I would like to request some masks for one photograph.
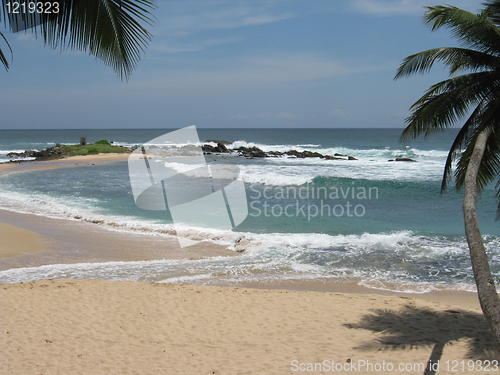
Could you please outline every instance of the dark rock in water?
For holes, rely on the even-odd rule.
[[[247,157],[268,157],[268,155],[262,150],[254,146],[250,148],[245,147],[242,146],[234,150],[238,151],[239,155],[241,155]]]
[[[324,155],[324,157],[323,158],[327,160],[346,160],[342,158],[329,155]]]
[[[339,153],[335,153],[334,156],[338,157],[341,156],[339,157],[345,156],[347,156]]]
[[[206,144],[205,143],[202,147],[202,150],[205,152],[216,153],[229,153],[231,152],[224,144],[220,143],[218,143],[216,147]]]
[[[19,158],[36,157],[39,153],[38,151],[28,150],[21,153],[11,152],[6,155],[9,158]]]
[[[359,160],[357,158],[350,156],[348,156],[348,160]]]
[[[217,150],[218,148],[219,152],[224,153],[230,153],[231,151],[222,143],[218,143],[217,146]]]
[[[298,158],[305,158],[314,157],[321,158],[329,160],[346,160],[341,158],[329,155],[324,155],[320,153],[316,152],[308,151],[306,150],[302,152],[300,152],[296,150],[291,150],[286,152],[285,153],[285,154],[290,156],[294,156]]]
[[[290,156],[294,156],[298,158],[302,158],[315,157],[324,158],[324,155],[321,154],[317,152],[306,151],[300,152],[296,150],[291,150],[284,153]]]
[[[345,159],[346,155],[334,154],[337,156],[326,155],[316,152],[306,150],[301,152],[296,150],[290,150],[285,152],[273,151],[266,152],[254,146],[249,148],[242,146],[233,150],[229,149],[224,145],[230,142],[211,140],[208,141],[213,142],[217,142],[217,147],[207,144],[205,144],[201,147],[205,154],[222,153],[230,153],[234,151],[238,152],[238,156],[243,156],[248,158],[265,157],[277,157],[285,155],[292,156],[299,158],[322,158],[327,160],[359,160],[350,156],[346,159]],[[339,155],[344,156],[344,158],[336,157]]]
[[[202,149],[204,152],[208,152],[212,153],[216,147],[206,144],[205,143],[202,147]]]
[[[390,162],[394,162],[396,160],[392,159],[387,160]]]
[[[322,158],[325,157],[321,154],[317,152],[315,152],[307,151],[307,150],[302,152],[302,155],[304,155],[304,157],[317,157]]]
[[[395,161],[410,162],[417,162],[417,161],[410,158],[396,158]]]
[[[302,153],[296,150],[291,150],[286,152],[285,153],[285,154],[290,156],[294,156],[298,158],[302,158],[306,157],[302,155]]]
[[[21,154],[19,153],[14,152],[10,152],[9,154],[8,152],[6,156],[9,158],[16,158],[21,157]]]
[[[268,154],[268,156],[275,156],[275,157],[284,155],[284,153],[279,151],[270,151],[266,154]]]
[[[43,160],[58,159],[65,154],[63,151],[56,147],[52,147],[44,150],[39,151],[32,154],[32,157],[34,157],[38,160]]]
[[[34,158],[37,160],[44,160],[59,159],[68,155],[61,149],[62,145],[57,145],[40,151],[28,150],[21,153],[12,152],[5,155],[9,158]]]

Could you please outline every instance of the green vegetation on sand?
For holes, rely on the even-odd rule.
[[[86,146],[78,145],[64,145],[58,148],[62,153],[69,156],[84,155],[95,155],[101,153],[129,153],[131,150],[125,147],[112,145],[106,140],[102,140],[92,144],[84,145]]]

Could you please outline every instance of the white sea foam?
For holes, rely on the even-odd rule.
[[[314,158],[295,159],[289,158],[267,158],[264,165],[239,165],[242,171],[243,181],[250,183],[258,183],[268,185],[284,186],[289,185],[299,185],[311,182],[317,177],[333,177],[379,181],[441,181],[443,171],[443,164],[435,161],[414,163],[408,162],[392,162],[372,160],[365,161],[329,160]]]
[[[416,293],[420,293],[436,289],[451,288],[461,290],[474,290],[473,280],[467,267],[463,270],[455,271],[452,277],[432,277],[432,273],[428,276],[429,281],[409,272],[408,266],[422,258],[439,260],[443,253],[454,247],[462,248],[463,239],[449,240],[451,239],[418,236],[408,231],[401,232],[354,235],[297,234],[261,234],[239,233],[235,246],[240,245],[248,249],[241,257],[221,257],[192,260],[168,260],[44,265],[39,267],[12,269],[0,272],[0,282],[17,282],[51,278],[69,278],[148,281],[176,283],[194,283],[228,285],[236,285],[246,282],[275,282],[291,280],[323,280],[329,282],[354,282],[371,288]],[[376,262],[391,262],[391,267],[382,270]],[[414,254],[423,250],[423,254]]]
[[[194,170],[194,169],[201,168],[205,166],[204,164],[189,164],[174,162],[163,162],[164,166],[176,172],[181,173],[182,173]],[[162,160],[157,160],[157,162],[162,162]]]
[[[415,148],[408,148],[391,149],[390,147],[366,149],[354,149],[341,146],[333,147],[325,147],[319,144],[265,144],[250,142],[239,140],[227,145],[228,148],[233,149],[241,147],[248,147],[246,148],[256,147],[261,149],[266,152],[273,151],[288,152],[286,151],[296,150],[300,152],[312,149],[316,152],[326,155],[332,155],[337,154],[348,155],[358,157],[377,157],[381,158],[394,157],[414,157],[437,158],[446,158],[449,152],[445,150],[422,150]]]
[[[175,284],[190,283],[197,282],[201,280],[204,280],[213,278],[213,274],[201,274],[199,275],[189,276],[185,276],[173,277],[165,279],[158,281],[158,283],[177,283]]]
[[[16,149],[12,149],[14,150],[0,150],[0,156],[3,155],[7,155],[9,153],[13,153],[11,152],[18,153],[22,153],[26,150]]]
[[[431,150],[422,150],[414,148],[408,148],[392,149],[388,147],[376,149],[354,149],[342,147],[325,148],[318,144],[299,144],[295,145],[283,144],[261,144],[239,140],[232,143],[226,147],[234,149],[240,147],[258,147],[266,152],[273,151],[286,152],[292,150],[296,150],[300,152],[312,149],[324,155],[333,155],[337,154],[353,156],[359,160],[354,161],[342,160],[328,160],[317,158],[306,158],[302,159],[287,156],[268,158],[262,161],[267,166],[262,169],[262,164],[256,165],[246,165],[241,168],[243,172],[242,177],[245,182],[279,186],[290,185],[300,185],[311,181],[316,177],[336,177],[371,180],[412,181],[438,181],[442,180],[443,166],[447,156],[447,151]],[[181,173],[193,167],[177,163],[168,163],[167,166]],[[404,162],[388,162],[397,158],[410,158],[416,160],[416,163]],[[201,146],[205,142],[191,145]],[[216,146],[212,141],[207,143]]]

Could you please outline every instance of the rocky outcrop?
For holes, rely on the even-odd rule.
[[[64,157],[69,156],[67,153],[62,150],[62,145],[56,143],[56,146],[51,147],[44,150],[38,151],[28,150],[21,153],[12,152],[7,154],[7,157],[10,158],[17,159],[34,158],[37,160],[48,160],[59,159]]]
[[[324,159],[329,160],[345,160],[345,159],[340,157],[328,155],[324,155]]]
[[[300,152],[295,150],[291,150],[284,153],[290,156],[294,156],[298,158],[304,158],[313,157],[324,158],[324,155],[321,154],[317,152],[306,151]]]
[[[395,161],[406,162],[417,162],[416,160],[409,158],[396,158]]]
[[[233,150],[238,152],[239,156],[250,157],[248,158],[262,157],[266,157],[270,156],[267,153],[260,149],[255,146],[254,146],[250,148],[244,147],[243,146]]]
[[[202,145],[202,149],[206,154],[219,153],[226,153],[237,152],[239,156],[250,158],[279,157],[285,155],[298,158],[320,158],[328,160],[359,160],[354,157],[336,153],[335,156],[328,155],[324,155],[320,153],[306,150],[304,151],[290,150],[285,152],[275,151],[270,151],[266,152],[256,146],[250,147],[246,147],[242,146],[234,149],[229,149],[224,145],[230,143],[228,142],[222,143],[222,141],[211,140],[210,142],[218,143],[216,147],[208,144]]]
[[[229,149],[225,146],[225,144],[219,142],[216,147],[211,145],[205,144],[202,146],[202,150],[205,152],[212,153],[229,153],[233,151]]]

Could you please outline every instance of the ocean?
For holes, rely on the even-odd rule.
[[[250,159],[232,154],[206,155],[206,162],[212,165],[219,163],[238,165],[246,193],[249,216],[232,230],[213,229],[208,226],[177,226],[178,234],[183,238],[208,241],[226,246],[231,250],[242,251],[241,256],[202,259],[43,265],[39,267],[9,269],[0,272],[0,282],[15,282],[64,277],[228,285],[309,281],[329,283],[351,282],[374,289],[418,293],[440,289],[475,291],[467,244],[465,240],[461,207],[463,194],[451,188],[445,195],[439,192],[447,152],[458,130],[452,129],[427,139],[419,139],[406,144],[399,143],[400,129],[198,129],[199,140],[225,140],[228,148],[255,146],[265,151],[310,151],[328,155],[340,154],[351,156],[357,160],[329,160],[318,158],[298,158],[286,156]],[[108,164],[33,171],[0,176],[0,209],[61,219],[94,221],[111,230],[130,231],[141,230],[156,236],[171,236],[173,220],[169,210],[151,211],[137,208],[132,191],[127,160]],[[80,137],[86,137],[89,143],[105,139],[117,145],[137,146],[174,129],[138,129],[88,130],[0,130],[0,162],[8,161],[7,152],[44,149],[57,144],[77,144]],[[478,200],[478,214],[495,281],[500,282],[500,249],[499,222],[495,221],[497,202],[495,187],[493,183],[485,189]],[[411,158],[417,162],[388,161],[396,158]]]

